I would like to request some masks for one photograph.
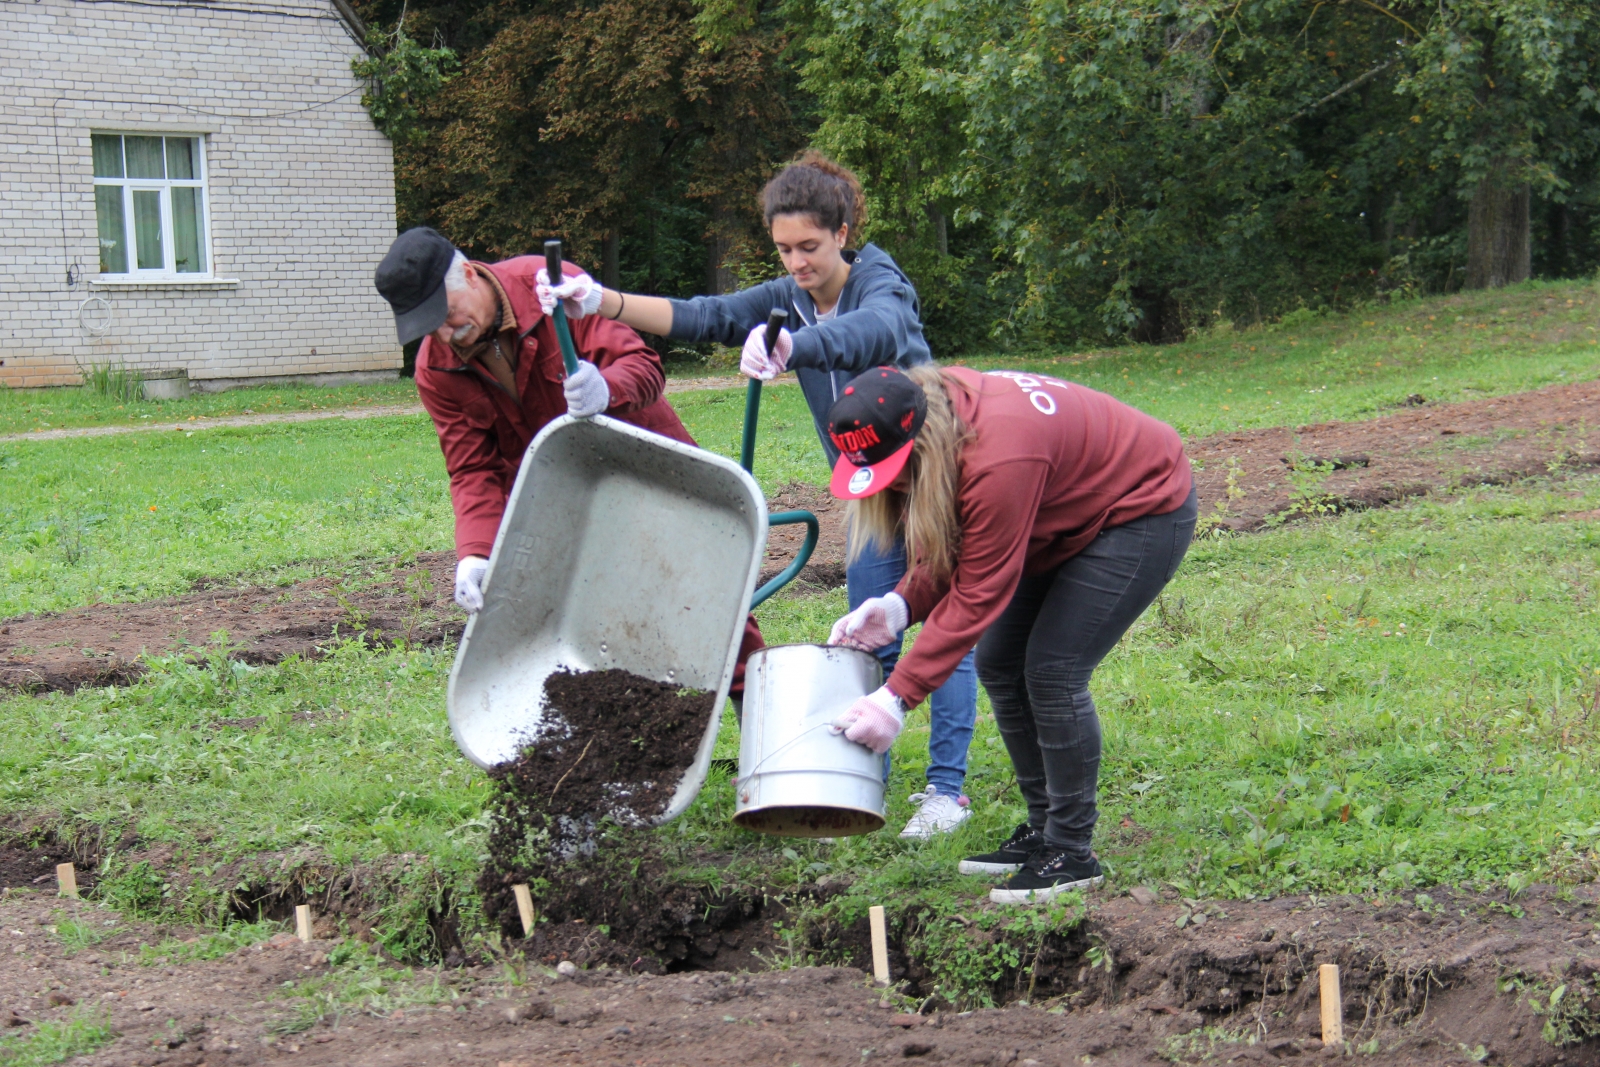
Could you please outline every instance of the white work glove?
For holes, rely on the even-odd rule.
[[[872,652],[899,639],[909,623],[909,609],[905,600],[897,593],[891,592],[882,597],[869,598],[853,611],[836,621],[831,631],[828,644]]]
[[[829,724],[830,731],[836,735],[842,733],[847,740],[863,745],[878,756],[889,750],[904,725],[904,705],[900,698],[885,685],[874,692],[858,699],[840,716]]]
[[[598,313],[604,289],[587,274],[582,272],[575,275],[564,275],[562,283],[551,288],[546,268],[539,268],[536,272],[536,295],[545,314],[552,315],[558,298],[562,303],[567,317],[574,320]]]
[[[588,418],[606,411],[611,404],[608,384],[594,364],[580,360],[576,371],[564,380],[563,387],[568,406],[568,414],[578,418]]]
[[[482,585],[488,566],[488,559],[475,556],[467,556],[459,560],[456,573],[454,598],[458,605],[470,614],[474,614],[483,608]]]
[[[770,355],[765,344],[766,325],[761,325],[751,331],[743,347],[740,365],[741,372],[752,379],[768,381],[785,370],[787,361],[793,350],[793,337],[787,329],[781,329]]]

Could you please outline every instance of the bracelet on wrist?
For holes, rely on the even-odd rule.
[[[625,294],[620,291],[616,291],[619,301],[617,313],[609,318],[613,321],[618,321],[625,308]]]

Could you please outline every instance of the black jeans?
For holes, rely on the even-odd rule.
[[[1198,496],[1193,492],[1179,509],[1104,529],[1084,550],[1052,571],[1023,578],[1008,607],[977,645],[977,673],[990,697],[996,722],[1013,764],[1031,826],[1043,829],[1045,842],[1080,860],[1088,860],[1097,816],[1096,791],[1102,741],[1099,721],[1088,687],[1092,672],[1176,573],[1194,533]]]

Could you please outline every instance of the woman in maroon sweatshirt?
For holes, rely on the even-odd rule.
[[[1102,393],[1043,375],[918,367],[905,372],[879,367],[853,380],[828,413],[831,438],[841,453],[830,491],[851,503],[852,553],[868,539],[883,541],[903,530],[911,567],[895,591],[865,603],[835,624],[829,642],[870,650],[897,639],[910,623],[923,622],[922,631],[882,688],[857,702],[834,724],[837,731],[877,752],[886,751],[902,727],[905,712],[942,683],[976,642],[977,666],[1028,808],[1028,819],[997,850],[961,861],[962,874],[1011,874],[990,896],[997,903],[1031,903],[1104,880],[1091,848],[1102,733],[1087,684],[1094,669],[1176,572],[1193,533],[1198,510],[1188,461],[1174,429]]]

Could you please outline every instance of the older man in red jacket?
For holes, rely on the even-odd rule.
[[[552,319],[543,312],[535,289],[543,258],[526,256],[491,264],[468,261],[444,236],[420,226],[399,235],[376,272],[375,285],[393,308],[401,344],[423,338],[415,364],[419,397],[435,423],[450,480],[458,558],[455,599],[469,614],[482,608],[482,584],[493,543],[527,445],[547,423],[565,412],[583,418],[603,413],[690,445],[695,443],[663,396],[665,380],[659,357],[630,327],[591,313],[570,322],[580,362],[578,372],[567,377]],[[741,692],[744,659],[763,642],[752,618],[747,623],[733,690]],[[566,263],[564,274],[582,274]]]

